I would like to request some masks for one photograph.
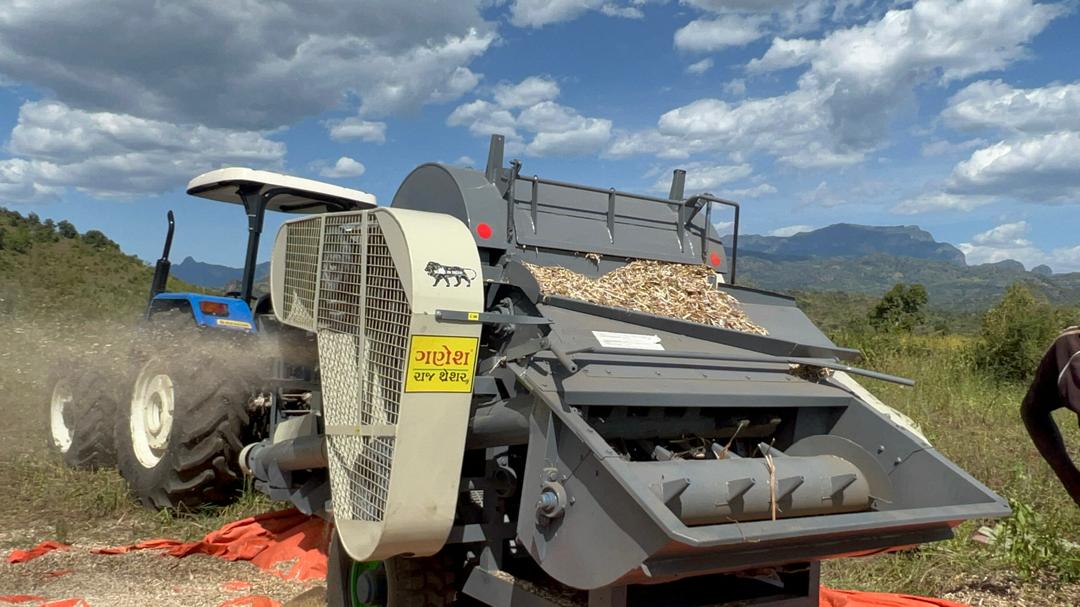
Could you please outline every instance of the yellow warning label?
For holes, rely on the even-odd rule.
[[[215,321],[217,325],[235,327],[247,329],[252,329],[252,324],[245,321],[240,321],[228,319],[220,319],[220,318]]]
[[[468,393],[472,391],[474,369],[479,339],[475,337],[464,337],[421,335],[415,335],[411,338],[405,388],[405,392],[415,393],[424,392],[459,393]]]
[[[479,320],[479,314],[475,312],[468,312],[467,315],[467,319],[470,321],[475,321]]]

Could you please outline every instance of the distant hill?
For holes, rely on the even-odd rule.
[[[754,235],[740,235],[739,242],[740,252],[751,251],[786,257],[862,257],[875,254],[882,254],[947,262],[959,265],[966,265],[965,255],[951,244],[936,241],[930,233],[915,226],[872,226],[840,223],[786,237]]]
[[[189,255],[178,264],[174,264],[171,269],[172,275],[188,283],[211,289],[221,289],[227,286],[240,281],[242,276],[242,269],[196,261]],[[269,262],[257,263],[255,277],[256,281],[264,279],[269,273]]]
[[[63,315],[84,318],[119,318],[135,316],[145,308],[153,269],[137,257],[124,254],[116,243],[99,231],[93,230],[81,233],[71,223],[64,221],[41,220],[34,213],[24,216],[16,212],[0,208],[0,316],[11,314],[30,317]],[[190,290],[192,286],[171,278],[169,285],[170,290]]]
[[[949,310],[966,310],[985,309],[999,299],[1009,285],[1020,280],[1055,304],[1074,305],[1080,302],[1080,273],[1048,275],[1027,271],[1017,262],[969,266],[948,262],[880,254],[857,257],[823,257],[781,258],[742,249],[738,259],[738,280],[761,288],[785,292],[802,291],[839,291],[879,296],[896,283],[921,283],[927,288],[931,306]]]
[[[1054,303],[1072,305],[1080,301],[1080,273],[1053,274],[1048,266],[1038,266],[1029,272],[1016,260],[1005,260],[992,264],[968,266],[963,253],[953,245],[935,240],[930,233],[915,226],[870,226],[841,223],[784,237],[747,234],[739,237],[739,280],[759,287],[783,292],[828,291],[879,296],[897,282],[922,283],[928,290],[931,305],[941,309],[959,311],[984,309],[993,304],[1013,282],[1022,281]]]

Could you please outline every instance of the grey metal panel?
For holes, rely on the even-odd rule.
[[[516,584],[510,579],[498,576],[480,567],[473,567],[463,589],[463,593],[488,605],[499,607],[560,607],[555,603],[550,602]]]
[[[734,348],[778,356],[833,358],[851,360],[858,358],[859,352],[837,347],[817,330],[807,330],[812,327],[797,308],[764,306],[746,310],[753,321],[769,330],[768,337],[666,317],[594,304],[564,297],[548,296],[543,300],[547,305],[541,308],[545,315],[552,316],[551,307],[575,311],[588,316],[574,323],[572,317],[565,318],[566,328],[560,328],[560,332],[568,332],[594,324],[596,317],[607,318],[637,326],[637,333],[643,327],[667,332],[673,336],[692,335],[698,337],[697,341],[728,345]],[[705,352],[715,352],[713,345]]]
[[[648,513],[637,507],[610,507],[612,499],[625,498],[618,482],[597,458],[617,456],[612,450],[599,453],[581,442],[546,406],[538,403],[531,415],[527,462],[522,484],[521,511],[518,517],[518,535],[525,548],[549,575],[573,588],[590,589],[611,585],[669,541],[662,530],[650,523]],[[533,508],[539,498],[542,483],[552,478],[562,483],[574,500],[563,517],[550,523],[538,519]],[[597,558],[597,549],[603,553],[603,558]]]
[[[548,372],[536,368],[527,370],[513,365],[522,383],[550,409],[553,427],[541,436],[532,435],[519,524],[519,536],[529,537],[530,507],[535,502],[537,482],[528,475],[536,473],[537,460],[557,462],[570,498],[579,497],[578,505],[568,508],[563,525],[569,525],[571,520],[591,521],[601,516],[620,521],[616,528],[582,526],[574,532],[549,531],[543,535],[531,534],[535,545],[529,549],[549,574],[572,585],[625,583],[650,575],[661,576],[660,570],[627,565],[637,552],[631,546],[647,551],[650,559],[660,557],[671,566],[670,575],[691,571],[699,574],[705,565],[733,569],[770,563],[809,560],[861,550],[871,551],[951,536],[950,525],[964,519],[1005,515],[1009,510],[991,493],[976,485],[966,496],[972,500],[931,507],[905,500],[914,487],[895,486],[897,501],[888,510],[799,518],[687,527],[632,471],[634,464],[623,460],[605,441],[555,395],[535,383]],[[556,555],[575,555],[565,568],[544,554],[554,546],[561,546]],[[884,419],[869,417],[869,434],[883,433]],[[603,545],[611,538],[620,538],[631,528],[634,533],[609,551]],[[657,546],[654,533],[660,532],[670,540],[662,547]],[[948,473],[950,483],[965,483],[968,479]],[[620,566],[625,571],[619,581],[609,579]],[[921,452],[931,459],[942,459],[934,451]],[[551,452],[552,437],[558,437],[558,450]],[[591,570],[581,571],[582,562],[591,562]],[[646,523],[634,512],[647,515]],[[594,565],[603,560],[602,569]],[[573,447],[578,440],[582,448]]]
[[[573,406],[610,405],[630,406],[711,407],[753,407],[770,408],[793,407],[844,407],[854,402],[849,393],[821,384],[811,384],[782,372],[769,374],[754,370],[736,371],[691,371],[684,369],[664,369],[652,366],[630,367],[623,365],[611,365],[592,368],[586,363],[581,372],[569,377],[559,378],[548,375],[537,382],[541,389],[560,396],[566,404]],[[613,371],[610,375],[605,372],[605,368]]]
[[[676,201],[537,178],[519,177],[514,184],[514,222],[518,245],[566,250],[576,253],[595,253],[633,259],[654,259],[684,263],[704,263],[709,251],[702,252],[701,235],[705,213],[699,213],[690,223],[689,229],[683,229],[687,217],[682,200]],[[723,254],[724,249],[714,228],[709,230],[709,250]]]
[[[905,546],[949,539],[953,536],[951,529],[945,524],[934,527],[902,530],[858,536],[849,535],[796,537],[782,544],[751,545],[743,547],[738,550],[725,552],[696,550],[681,544],[673,543],[645,562],[644,567],[654,576],[661,579],[687,572],[706,573],[736,571],[757,567],[799,562],[805,558],[835,555],[849,556],[865,556],[880,553],[884,547]]]
[[[449,214],[456,217],[468,225],[479,247],[505,249],[507,245],[507,205],[500,195],[495,185],[487,181],[483,173],[474,170],[432,163],[419,166],[408,175],[399,187],[391,203],[393,207]],[[477,236],[476,227],[483,222],[492,228],[492,236],[486,240]]]

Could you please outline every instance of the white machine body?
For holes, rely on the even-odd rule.
[[[481,326],[477,324],[436,322],[435,310],[483,311],[483,280],[475,242],[465,224],[450,215],[398,209],[378,208],[370,210],[316,215],[286,222],[276,235],[270,277],[275,314],[281,322],[317,333],[334,521],[345,550],[357,561],[381,560],[396,555],[432,555],[444,545],[455,515]]]

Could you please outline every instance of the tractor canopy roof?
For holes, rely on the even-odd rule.
[[[360,210],[376,207],[376,198],[372,194],[313,180],[248,168],[232,167],[214,170],[192,178],[187,187],[187,194],[214,200],[238,204],[244,204],[241,194],[242,189],[248,194],[256,193],[267,198],[267,210],[295,213],[320,213],[332,211]]]

